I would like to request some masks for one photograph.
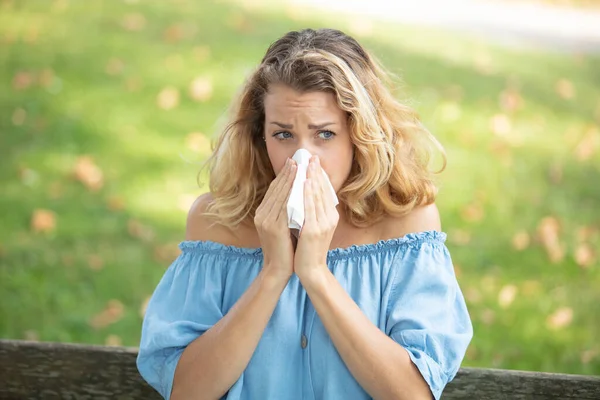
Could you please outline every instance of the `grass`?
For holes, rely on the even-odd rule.
[[[439,207],[461,284],[475,324],[475,336],[463,365],[600,375],[600,262],[600,95],[600,58],[497,48],[476,39],[288,7],[187,1],[0,1],[0,210],[0,336],[6,338],[137,346],[144,303],[178,250],[190,201],[206,189],[195,184],[199,163],[207,156],[209,139],[222,127],[229,101],[271,42],[289,30],[333,25],[354,35],[405,82],[400,94],[416,107],[424,121],[446,148],[450,165],[440,177]],[[196,95],[205,101],[194,101],[188,89],[196,77],[212,82],[212,89]]]

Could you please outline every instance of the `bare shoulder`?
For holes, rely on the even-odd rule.
[[[228,229],[222,225],[215,223],[214,219],[208,217],[205,213],[209,205],[213,201],[213,197],[211,193],[205,193],[197,198],[192,205],[188,213],[186,225],[186,240],[201,241],[229,242],[231,239],[229,238],[230,234]]]
[[[428,231],[441,231],[441,224],[439,212],[437,207],[434,202],[433,204],[417,207],[408,214],[402,217],[394,217],[386,218],[383,223],[383,233],[384,239],[387,239],[401,237],[407,234],[412,233]]]

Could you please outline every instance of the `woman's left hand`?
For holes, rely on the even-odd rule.
[[[309,164],[304,189],[305,220],[299,237],[294,260],[294,271],[300,279],[310,278],[311,273],[327,270],[327,254],[336,228],[339,220],[339,214],[334,203],[331,192],[324,177],[318,156],[313,156]]]

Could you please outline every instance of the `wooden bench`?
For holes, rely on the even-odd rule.
[[[54,343],[44,343],[8,340],[0,340],[0,399],[160,399],[159,395],[141,379],[135,364],[136,349],[127,348]],[[487,369],[463,368],[445,390],[443,399],[495,400],[500,399],[528,399],[532,400],[553,399],[600,399],[600,377]]]

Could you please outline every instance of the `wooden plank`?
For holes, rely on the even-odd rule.
[[[82,345],[58,343],[45,343],[5,340],[0,340],[0,399],[7,399],[140,399],[160,399],[159,395],[140,378],[135,363],[136,349],[130,348]],[[600,399],[600,377],[486,369],[463,368],[446,389],[442,398],[446,400],[488,400],[513,399],[517,400],[578,399]]]
[[[137,370],[135,363],[137,353],[136,349],[99,346],[89,346],[70,344],[0,340],[0,399],[116,399],[120,400],[133,399],[161,399],[157,392],[144,382]]]
[[[561,399],[580,399],[584,400],[591,399],[596,400],[600,399],[600,377],[564,374],[488,369],[462,368],[454,379],[447,387],[442,398],[446,400],[463,399],[492,400],[509,399],[519,400],[523,399],[532,400]]]

